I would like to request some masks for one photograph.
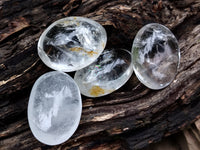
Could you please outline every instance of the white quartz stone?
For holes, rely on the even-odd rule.
[[[180,57],[180,52],[177,39],[175,37],[171,31],[166,27],[162,25],[156,23],[152,23],[145,26],[139,30],[134,40],[132,48],[133,60],[133,64],[135,73],[138,78],[143,84],[152,89],[161,89],[167,86],[172,82],[175,77],[179,65]]]
[[[73,134],[77,128],[80,120],[82,108],[82,103],[80,93],[78,87],[72,78],[67,74],[56,71],[52,71],[45,74],[40,77],[35,83],[32,89],[29,100],[28,107],[28,121],[32,132],[36,139],[45,144],[50,145],[56,145],[64,142],[70,138]]]
[[[131,76],[133,72],[133,69],[132,56],[130,52],[126,50],[120,49],[113,49],[111,50],[104,50],[104,51],[96,61],[87,67],[77,71],[75,75],[74,79],[78,85],[82,94],[89,97],[98,97],[106,95],[118,89],[128,81],[128,80]]]
[[[65,72],[69,72],[73,71],[78,70],[87,66],[96,60],[97,57],[101,54],[105,47],[107,41],[107,37],[105,29],[98,23],[90,19],[82,17],[66,17],[68,18],[61,19],[55,22],[48,27],[42,34],[39,40],[38,45],[38,53],[42,61],[49,67],[53,69]]]

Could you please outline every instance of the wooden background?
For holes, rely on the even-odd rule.
[[[121,149],[140,149],[145,147],[152,143],[160,141],[163,138],[183,129],[200,117],[200,0],[95,0],[1,0],[0,3],[0,149],[4,150],[15,149]],[[52,23],[57,20],[67,16],[84,16],[95,20],[103,25],[107,31],[108,37],[107,48],[116,47],[131,49],[133,39],[139,29],[146,24],[154,22],[160,23],[168,27],[174,33],[178,40],[181,51],[180,67],[175,80],[167,88],[157,91],[151,90],[142,85],[138,80],[134,74],[128,82],[119,90],[107,96],[93,99],[89,98],[83,96],[83,111],[80,124],[77,130],[70,140],[60,145],[52,147],[42,144],[33,137],[27,122],[27,106],[30,92],[33,84],[37,78],[46,72],[51,71],[42,63],[37,54],[37,42],[42,32]],[[73,72],[69,74],[73,77]]]

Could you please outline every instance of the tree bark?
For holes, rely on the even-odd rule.
[[[200,148],[200,120],[199,118],[196,122],[189,126],[181,132],[176,133],[161,140],[160,142],[151,144],[147,147],[142,150],[199,150]]]
[[[164,137],[172,134],[184,128],[200,117],[200,21],[200,0],[132,0],[122,0],[118,1],[114,0],[53,0],[2,0],[0,3],[0,102],[0,149],[98,149],[140,149],[152,143],[159,141]],[[107,96],[99,98],[89,98],[82,96],[83,106],[83,110],[80,125],[74,135],[66,142],[60,145],[52,147],[44,145],[36,140],[33,136],[28,125],[27,116],[27,106],[30,92],[34,82],[39,76],[51,70],[42,63],[37,54],[37,43],[40,35],[50,24],[59,19],[68,16],[82,16],[90,18],[100,23],[105,27],[108,37],[107,48],[121,47],[130,50],[134,37],[139,29],[147,23],[156,22],[169,27],[178,39],[181,52],[180,66],[175,80],[166,89],[155,91],[147,88],[139,82],[134,73],[130,80],[119,90]],[[73,77],[73,72],[69,74]]]

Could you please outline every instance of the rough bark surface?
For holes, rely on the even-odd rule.
[[[182,129],[193,122],[200,117],[200,29],[200,0],[122,0],[118,1],[114,0],[40,0],[1,0],[0,3],[0,149],[4,150],[11,149],[97,149],[140,149],[151,143],[159,141],[164,137],[172,134]],[[83,111],[80,124],[74,135],[66,142],[60,145],[52,147],[44,145],[36,140],[33,136],[29,128],[27,120],[27,107],[30,91],[33,84],[37,78],[46,72],[51,71],[42,63],[37,54],[37,42],[42,32],[53,22],[67,16],[84,16],[95,20],[103,25],[107,31],[108,37],[107,48],[112,47],[118,47],[125,48],[130,50],[134,37],[139,29],[145,24],[153,22],[161,23],[171,29],[179,41],[181,52],[180,68],[176,77],[173,83],[165,89],[157,91],[151,90],[142,85],[133,73],[132,78],[119,90],[105,97],[92,99],[83,96]]]
[[[181,132],[176,133],[161,140],[160,142],[151,144],[147,147],[142,150],[199,150],[200,148],[200,119],[196,121],[196,122],[189,126]]]

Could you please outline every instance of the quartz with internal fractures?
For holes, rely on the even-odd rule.
[[[98,97],[106,95],[118,89],[127,82],[131,75],[132,75],[133,69],[132,57],[131,53],[126,50],[120,49],[113,49],[111,50],[104,50],[104,51],[96,61],[87,67],[77,71],[74,78],[79,87],[82,94],[89,97]]]
[[[152,89],[161,89],[169,85],[173,80],[174,79],[177,72],[177,69],[179,65],[180,57],[180,52],[177,40],[173,34],[169,29],[162,25],[156,23],[152,23],[147,25],[140,29],[135,38],[133,44],[132,49],[134,69],[136,75],[141,82],[148,87]]]
[[[39,40],[38,45],[38,53],[43,62],[49,67],[53,69],[65,72],[69,72],[73,71],[78,70],[87,66],[96,60],[96,59],[101,53],[104,49],[107,41],[107,37],[105,29],[98,23],[90,19],[81,17],[70,17],[62,19],[57,21],[52,24],[44,31]]]
[[[41,142],[48,145],[56,145],[64,142],[70,138],[77,128],[81,117],[82,105],[80,93],[78,87],[72,78],[66,74],[57,71],[53,71],[45,74],[40,77],[35,83],[32,89],[28,105],[28,121],[32,132],[35,137]]]

